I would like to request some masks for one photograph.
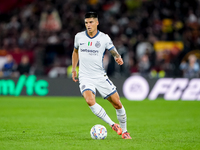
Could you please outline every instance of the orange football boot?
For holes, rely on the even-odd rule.
[[[122,135],[122,138],[125,139],[132,139],[130,135],[130,133],[126,132],[125,131]]]
[[[116,124],[116,123],[112,125],[111,124],[111,128],[115,131],[116,131],[118,135],[121,135],[122,134],[122,130],[119,125],[120,124]]]

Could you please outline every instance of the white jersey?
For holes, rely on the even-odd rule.
[[[86,31],[80,32],[76,34],[74,44],[74,46],[77,50],[78,48],[79,60],[79,80],[86,78],[94,79],[100,77],[101,77],[106,74],[105,70],[103,66],[103,60],[106,49],[109,50],[113,49],[115,47],[114,46],[109,36],[98,30],[97,34],[94,37],[90,38]]]

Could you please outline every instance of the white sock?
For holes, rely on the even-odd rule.
[[[121,109],[116,109],[117,119],[119,120],[120,126],[122,129],[122,133],[126,132],[127,130],[127,125],[126,121],[127,119],[126,112],[123,106],[122,107]]]
[[[116,124],[110,119],[111,118],[107,115],[106,111],[98,104],[96,103],[92,106],[90,106],[91,111],[98,117],[102,119],[104,121],[110,125]]]

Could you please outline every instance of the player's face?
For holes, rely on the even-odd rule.
[[[92,33],[96,31],[97,31],[97,27],[99,23],[98,20],[99,19],[93,18],[86,18],[85,21],[85,25],[88,32],[88,33]]]

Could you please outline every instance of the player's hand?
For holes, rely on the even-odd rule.
[[[123,60],[120,56],[119,58],[116,58],[115,60],[118,64],[119,65],[123,65]]]
[[[77,76],[77,72],[76,71],[72,71],[72,78],[74,82],[77,82],[78,81]]]

